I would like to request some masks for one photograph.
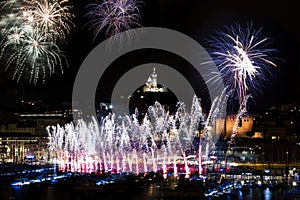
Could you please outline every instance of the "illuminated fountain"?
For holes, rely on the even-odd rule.
[[[219,136],[210,131],[209,127],[214,127],[215,119],[224,116],[223,107],[226,102],[225,94],[221,97],[212,102],[211,111],[207,117],[203,114],[199,99],[194,96],[192,107],[187,113],[184,103],[179,103],[177,112],[173,115],[166,112],[162,106],[157,102],[148,108],[148,113],[144,118],[142,122],[139,122],[136,114],[129,116],[118,116],[111,114],[104,118],[100,123],[95,119],[88,123],[81,120],[75,123],[70,123],[63,126],[52,126],[47,128],[50,139],[49,148],[51,159],[55,160],[60,170],[65,171],[82,172],[87,173],[94,172],[101,173],[110,172],[119,173],[123,172],[130,173],[156,172],[160,171],[166,174],[168,169],[172,168],[175,176],[180,172],[184,172],[188,176],[190,172],[190,164],[186,153],[189,149],[194,155],[198,153],[200,159],[198,159],[200,172],[201,175],[201,167],[202,155],[207,155]],[[193,142],[197,137],[200,138],[199,146],[195,146]]]

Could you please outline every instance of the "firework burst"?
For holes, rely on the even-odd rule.
[[[34,29],[31,27],[27,27],[26,29],[22,29],[23,33],[13,33],[7,36],[12,38],[10,43],[7,42],[7,45],[18,45],[14,48],[9,48],[13,50],[7,60],[6,65],[6,70],[10,67],[14,67],[13,79],[19,81],[22,75],[28,74],[30,83],[37,84],[39,77],[42,77],[44,83],[46,76],[51,76],[55,71],[56,67],[58,67],[62,70],[62,64],[61,57],[62,55],[58,46],[53,43],[46,40],[48,36],[43,32],[38,29]],[[20,39],[22,44],[20,44]]]
[[[23,0],[27,5],[19,8],[22,12],[25,19],[30,23],[34,23],[34,26],[41,29],[43,31],[48,33],[54,40],[59,37],[65,39],[66,35],[69,33],[71,26],[75,26],[74,25],[71,20],[75,17],[71,12],[72,6],[69,5],[67,0],[58,1],[52,0],[54,1],[40,0],[33,1]]]
[[[134,28],[141,27],[140,20],[140,7],[141,1],[137,0],[106,0],[100,4],[96,3],[88,4],[86,8],[87,8],[88,12],[84,15],[89,19],[87,25],[91,31],[92,29],[94,34],[94,40],[102,30],[105,30],[105,35],[108,37],[115,35],[118,33]]]
[[[228,86],[229,90],[237,93],[240,105],[245,103],[246,96],[248,95],[248,91],[254,92],[258,90],[261,86],[262,81],[267,81],[268,74],[271,74],[271,68],[277,65],[272,61],[272,57],[277,50],[268,47],[270,39],[262,36],[262,28],[254,30],[251,24],[244,28],[239,25],[226,27],[225,31],[217,31],[216,36],[213,36],[209,41],[211,48],[211,54],[215,63],[218,67],[221,74],[222,81]],[[213,81],[220,81],[220,80],[212,78]]]
[[[57,67],[63,73],[62,63],[67,64],[67,61],[56,43],[59,38],[60,42],[64,41],[69,33],[71,26],[73,26],[72,20],[74,16],[71,11],[71,7],[66,0],[59,1],[55,0],[37,0],[33,1],[25,0],[9,0],[1,5],[2,16],[0,16],[0,33],[1,37],[0,46],[0,59],[4,60],[5,66],[5,70],[13,69],[13,79],[19,81],[22,76],[28,78],[30,83],[36,84],[41,77],[43,83],[46,81],[44,80],[54,74]]]

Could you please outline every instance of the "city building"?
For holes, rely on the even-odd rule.
[[[42,135],[46,133],[46,130],[47,126],[51,126],[52,125],[56,126],[58,124],[62,125],[71,121],[70,120],[67,116],[66,118],[63,112],[58,112],[56,113],[30,113],[20,114],[20,122],[25,123],[29,123],[34,124],[36,131],[34,132],[38,135]]]
[[[283,140],[287,139],[290,141],[294,141],[298,140],[300,132],[300,106],[297,104],[283,104],[285,105],[275,106],[265,110],[266,111],[262,113],[254,116],[253,120],[253,124],[254,132],[262,132],[265,138],[271,140]]]
[[[0,127],[0,132],[4,132],[17,133],[28,133],[35,134],[36,132],[36,127],[34,125],[26,126],[23,125],[19,123],[17,124],[6,124],[8,125],[1,124]]]
[[[45,137],[34,135],[36,134],[29,133],[7,132],[0,132],[0,149],[1,163],[9,162],[12,163],[22,163],[28,161],[32,163],[41,160],[46,159],[48,154],[47,144],[48,142],[48,138],[44,136]]]
[[[252,116],[248,115],[246,116],[242,116],[237,122],[236,115],[228,115],[226,116],[225,127],[225,133],[226,137],[230,137],[231,133],[232,134],[234,126],[236,125],[238,126],[237,131],[238,136],[241,137],[252,137],[253,124],[253,120]]]

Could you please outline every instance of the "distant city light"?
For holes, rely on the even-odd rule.
[[[61,117],[64,115],[62,114],[20,114],[21,117]]]

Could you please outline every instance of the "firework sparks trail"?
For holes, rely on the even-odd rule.
[[[89,26],[89,30],[93,30],[94,39],[99,35],[101,31],[105,30],[105,36],[109,37],[130,29],[135,28],[141,27],[140,20],[140,9],[141,1],[137,0],[106,0],[100,4],[94,3],[88,4],[86,8],[88,11],[85,15],[89,20],[86,25]],[[123,38],[118,38],[121,40]]]
[[[56,43],[59,38],[60,42],[64,41],[69,33],[72,26],[75,26],[72,22],[74,16],[71,11],[72,6],[69,5],[67,0],[58,1],[56,0],[37,0],[33,1],[25,0],[10,0],[0,5],[3,14],[0,17],[0,33],[1,37],[0,44],[0,59],[4,60],[6,72],[10,67],[13,71],[13,80],[19,81],[23,75],[25,79],[29,78],[29,83],[37,84],[39,79],[41,78],[44,84],[46,78],[54,74],[58,67],[63,74],[62,59],[67,65],[68,63],[58,45]]]
[[[260,89],[262,81],[267,81],[268,74],[271,74],[271,68],[276,67],[276,65],[272,60],[272,56],[277,50],[268,47],[269,39],[262,36],[262,28],[255,31],[250,23],[246,28],[244,28],[239,25],[226,27],[226,31],[217,31],[217,35],[212,37],[209,43],[212,48],[211,54],[215,63],[218,66],[222,80],[231,94],[237,94],[239,102],[239,110],[238,110],[229,143],[228,152],[235,140],[243,116],[247,115],[247,102],[252,93]],[[220,78],[213,78],[208,81],[214,81],[218,82]],[[226,154],[225,169],[227,164],[227,156]],[[223,176],[222,175],[220,181],[221,181]]]

